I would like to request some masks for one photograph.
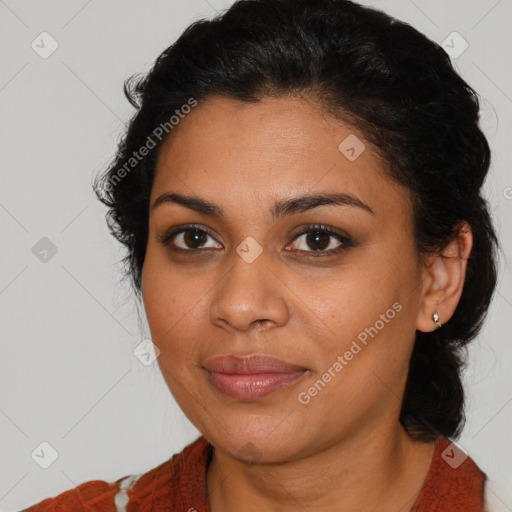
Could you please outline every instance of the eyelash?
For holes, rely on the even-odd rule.
[[[322,224],[313,224],[307,226],[297,233],[292,241],[293,242],[305,234],[313,232],[319,232],[330,236],[341,242],[341,245],[334,249],[327,250],[309,251],[296,250],[290,251],[299,253],[303,252],[308,254],[313,257],[320,257],[334,255],[353,246],[352,239],[348,236],[338,232]],[[184,253],[197,253],[203,251],[207,251],[212,249],[185,249],[174,246],[171,242],[175,236],[194,230],[205,233],[215,239],[213,232],[201,226],[193,224],[179,226],[179,229],[172,229],[157,237],[159,242],[163,245],[170,248],[172,251]]]

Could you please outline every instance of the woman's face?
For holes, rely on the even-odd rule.
[[[413,243],[412,214],[408,191],[386,178],[382,164],[366,139],[304,99],[279,98],[248,104],[214,95],[196,107],[172,130],[159,155],[152,191],[147,252],[143,270],[143,299],[153,342],[160,351],[158,360],[163,376],[180,407],[195,426],[216,447],[238,458],[252,457],[264,462],[289,460],[313,454],[354,435],[399,428],[398,419],[422,296],[423,275]],[[275,366],[257,358],[243,359],[255,355],[272,356],[287,364]],[[218,356],[236,356],[216,364],[211,363]],[[172,231],[177,233],[167,237],[167,245],[159,241]],[[305,197],[324,196],[324,201]]]

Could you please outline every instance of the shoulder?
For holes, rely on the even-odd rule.
[[[131,507],[143,505],[147,500],[153,504],[155,500],[165,502],[188,503],[188,493],[195,493],[204,488],[206,464],[209,456],[209,443],[201,436],[195,441],[186,446],[183,450],[158,466],[142,474],[127,475],[113,482],[94,480],[83,483],[54,497],[48,498],[19,512],[130,512]],[[196,488],[190,488],[190,482],[196,482]]]
[[[463,503],[465,512],[472,510],[486,512],[511,512],[499,492],[497,483],[488,477],[468,454],[460,449],[457,444],[446,438],[442,437],[438,439],[437,469],[435,481],[437,489],[444,489],[447,496],[453,496],[453,504],[459,506]],[[458,510],[454,506],[451,510]],[[446,504],[446,499],[442,502]]]
[[[484,487],[486,476],[468,454],[461,449],[457,444],[444,436],[437,438],[431,465],[423,487],[412,511],[435,510],[449,510],[453,512],[483,512]]]
[[[48,498],[40,502],[25,509],[20,512],[48,512],[87,511],[91,510],[89,507],[94,502],[94,510],[98,512],[115,510],[111,506],[114,502],[114,497],[119,491],[119,486],[117,482],[109,483],[98,480],[92,480],[81,484],[74,488],[66,491],[57,496]]]

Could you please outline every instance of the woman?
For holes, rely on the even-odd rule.
[[[449,57],[440,47],[408,25],[347,0],[240,0],[216,20],[195,22],[158,59],[148,75],[124,90],[137,111],[110,167],[95,183],[96,196],[109,208],[108,222],[113,234],[128,250],[125,262],[137,296],[142,299],[163,376],[178,404],[202,435],[181,452],[145,474],[124,476],[115,482],[90,481],[26,510],[95,510],[220,512],[266,510],[484,511],[486,476],[470,457],[453,444],[464,425],[461,349],[478,334],[496,285],[496,235],[481,191],[490,163],[490,148],[478,125],[478,96],[452,68]]]

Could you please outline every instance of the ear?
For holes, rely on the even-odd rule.
[[[471,228],[467,222],[463,221],[458,226],[455,236],[441,252],[432,253],[427,256],[427,262],[423,269],[423,288],[420,306],[417,318],[416,329],[425,332],[430,332],[438,328],[433,319],[433,315],[436,311],[439,316],[439,321],[442,325],[451,318],[456,308],[461,296],[466,274],[467,263],[473,244],[473,240]]]

